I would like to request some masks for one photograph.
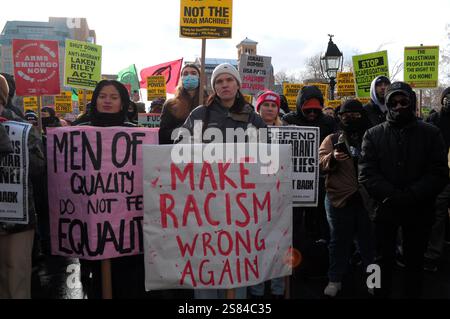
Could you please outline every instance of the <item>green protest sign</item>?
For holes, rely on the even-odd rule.
[[[66,86],[83,89],[94,89],[96,85],[101,79],[101,59],[102,47],[94,44],[67,39],[65,43],[66,47],[65,62],[65,68],[64,85]]]
[[[418,47],[405,47],[404,66],[404,81],[411,85],[414,88],[435,88],[438,86],[439,46],[420,46]]]
[[[353,65],[355,78],[355,84],[356,92],[358,97],[370,97],[370,90],[371,82],[378,76],[383,75],[389,77],[388,56],[386,51],[381,51],[373,53],[355,56],[352,57],[353,61]]]

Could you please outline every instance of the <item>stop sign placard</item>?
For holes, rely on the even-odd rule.
[[[16,39],[12,41],[13,53],[14,73],[16,84],[16,94],[20,96],[56,95],[60,93],[59,56],[58,45],[58,41],[42,40],[30,40]]]

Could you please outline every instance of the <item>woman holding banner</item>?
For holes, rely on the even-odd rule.
[[[78,125],[85,125],[101,127],[121,126],[128,127],[135,127],[136,125],[130,122],[127,116],[130,99],[129,94],[125,86],[120,82],[113,80],[103,80],[98,83],[93,93],[91,104],[92,106],[90,117],[90,121]],[[145,281],[144,264],[143,254],[138,255],[122,257],[111,259],[112,296],[119,299],[134,298],[141,298],[145,296],[144,279]],[[81,281],[88,294],[88,298],[98,299],[102,297],[102,282],[101,261],[92,261],[80,259],[81,269]]]
[[[4,161],[2,177],[0,181],[0,208],[9,208],[26,217],[27,224],[20,224],[8,222],[0,222],[0,299],[31,299],[32,250],[36,221],[36,211],[34,201],[34,185],[39,185],[44,178],[43,174],[45,163],[42,147],[42,142],[38,135],[36,130],[30,129],[27,135],[28,157],[29,161],[26,166],[28,170],[28,186],[27,193],[18,194],[17,189],[14,184],[18,184],[17,177],[19,168],[25,161],[21,139],[12,141],[11,136],[15,135],[14,131],[24,131],[22,123],[5,125],[7,121],[26,122],[10,110],[5,107],[8,100],[9,88],[5,78],[0,75],[0,163]],[[20,195],[28,197],[26,206],[17,199]],[[20,183],[24,184],[24,180],[20,179]],[[4,190],[11,190],[10,193]],[[20,162],[17,164],[10,164]]]
[[[159,144],[173,144],[172,133],[174,130],[182,126],[191,111],[199,105],[200,87],[200,69],[194,64],[186,64],[181,71],[181,77],[174,98],[167,100],[163,106],[159,133]]]

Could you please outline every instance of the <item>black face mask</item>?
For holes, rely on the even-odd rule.
[[[396,111],[395,111],[391,108],[388,110],[389,114],[389,121],[394,124],[400,127],[404,127],[415,119],[415,116],[413,112],[410,107],[406,108],[402,108]]]
[[[124,116],[122,112],[114,113],[105,113],[95,112],[93,117],[91,119],[93,126],[105,127],[116,126],[122,126],[124,122]]]
[[[348,133],[364,133],[368,127],[367,126],[367,122],[363,119],[365,118],[360,118],[358,119],[344,119],[346,120],[341,119],[340,124],[342,130]]]

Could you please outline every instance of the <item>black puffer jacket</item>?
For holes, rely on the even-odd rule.
[[[364,109],[365,109],[371,125],[370,126],[372,127],[380,124],[386,121],[386,113],[383,112],[378,105],[371,100],[368,104],[364,105]]]
[[[409,208],[419,210],[423,213],[427,212],[431,215],[435,198],[448,182],[447,151],[441,134],[437,128],[421,121],[414,120],[412,123],[401,129],[387,122],[369,129],[363,139],[361,158],[359,162],[359,182],[363,184],[373,199],[378,202],[378,206],[387,199],[392,198],[399,192],[405,192],[410,194],[411,201],[407,203]]]
[[[441,111],[431,114],[426,120],[426,122],[434,125],[439,128],[443,136],[445,142],[448,150],[450,147],[450,113],[446,113],[446,112]]]

